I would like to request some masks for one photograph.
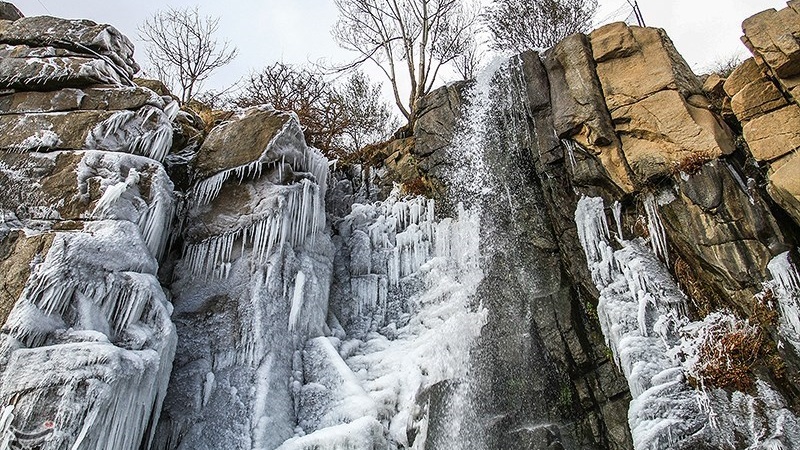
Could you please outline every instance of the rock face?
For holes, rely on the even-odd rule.
[[[0,2],[0,279],[0,439],[12,448],[139,449],[384,450],[800,448],[800,305],[800,276],[794,264],[800,220],[796,84],[800,71],[800,3],[792,1],[785,10],[762,13],[744,22],[745,41],[755,54],[727,78],[710,76],[700,83],[662,30],[611,23],[587,35],[575,34],[542,54],[523,52],[472,80],[441,87],[422,100],[412,136],[371,147],[347,160],[341,170],[305,142],[297,115],[260,106],[203,119],[178,107],[162,84],[132,78],[138,70],[130,42],[114,28],[88,21],[23,16],[10,5]]]
[[[172,366],[177,337],[171,318],[172,307],[157,278],[158,262],[166,247],[174,213],[173,185],[160,162],[170,145],[172,129],[168,103],[149,90],[123,86],[120,81],[139,69],[132,60],[132,45],[113,28],[86,21],[69,21],[52,18],[22,18],[11,5],[3,3],[0,12],[6,20],[0,29],[3,58],[0,62],[0,119],[4,143],[0,144],[0,182],[4,191],[0,205],[0,265],[3,269],[0,314],[0,371],[3,377],[0,398],[4,406],[2,438],[7,445],[47,449],[66,448],[108,448],[131,449],[148,446],[152,439]]]

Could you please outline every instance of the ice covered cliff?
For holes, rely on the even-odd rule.
[[[661,30],[613,24],[567,39],[542,54],[529,52],[492,63],[477,80],[445,86],[423,99],[413,135],[369,150],[369,167],[334,166],[317,150],[306,146],[296,115],[263,106],[219,115],[213,125],[131,79],[138,70],[129,41],[111,26],[45,17],[24,18],[9,4],[0,4],[0,187],[0,433],[0,448],[85,449],[553,449],[798,448],[800,301],[797,249],[795,85],[798,67],[798,5],[793,0],[786,9],[761,13],[744,23],[745,41],[755,55],[726,79],[696,77]]]

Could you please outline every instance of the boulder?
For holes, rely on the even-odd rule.
[[[590,33],[590,39],[594,58],[597,64],[596,71],[602,87],[608,109],[613,112],[617,108],[634,103],[663,90],[677,90],[685,98],[702,93],[702,84],[676,49],[664,30],[652,28],[630,27],[623,23],[611,23]]]
[[[274,163],[282,160],[290,164],[300,163],[303,157],[300,152],[292,151],[293,146],[282,145],[282,140],[303,140],[302,130],[294,115],[263,107],[254,107],[243,112],[231,120],[216,127],[209,133],[198,153],[195,162],[196,177],[201,180],[226,170],[246,166],[257,161],[264,163]]]
[[[743,135],[749,146],[752,154],[758,161],[772,161],[788,153],[800,148],[800,107],[792,104],[753,119],[743,125]]]
[[[616,134],[608,111],[600,82],[595,72],[595,65],[587,37],[581,34],[574,34],[559,43],[550,50],[543,59],[550,85],[550,100],[552,107],[553,127],[560,138],[571,138],[597,155],[609,172],[615,184],[628,193],[633,187],[619,139]]]
[[[134,78],[132,81],[137,85],[151,90],[162,96],[173,96],[169,89],[162,81],[153,79],[139,78]]]
[[[797,176],[800,172],[800,154],[795,153],[785,157],[782,161],[782,165],[770,175],[769,179],[768,192],[779,205],[790,214],[796,224],[800,224],[800,177]]]
[[[693,106],[685,100],[677,90],[665,90],[654,94],[638,102],[612,111],[612,117],[621,140],[627,162],[636,176],[643,180],[647,180],[655,176],[668,174],[688,159],[713,159],[733,152],[734,146],[731,132],[710,109]]]
[[[704,80],[702,88],[704,93],[708,95],[721,96],[725,94],[723,87],[726,79],[717,74],[711,74]]]
[[[800,74],[800,44],[797,39],[800,35],[800,14],[793,8],[788,7],[780,10],[770,9],[757,14],[747,19],[743,23],[742,28],[745,35],[742,39],[744,43],[754,55],[769,67],[777,77],[786,78]]]
[[[739,65],[729,76],[725,81],[724,85],[724,89],[728,96],[733,97],[747,85],[757,80],[765,78],[760,68],[754,58],[748,58]]]
[[[76,54],[70,51],[49,47],[35,48],[22,45],[11,46],[7,45],[0,45],[0,88],[23,90],[50,90],[71,87],[84,87],[100,84],[108,84],[117,85],[122,82],[114,65],[103,60]]]
[[[5,20],[14,21],[23,18],[24,16],[20,10],[16,6],[11,3],[7,2],[0,2],[0,20]]]
[[[79,110],[134,110],[147,105],[163,108],[165,103],[157,94],[147,88],[139,87],[118,87],[114,88],[95,88],[83,89],[67,88],[56,91],[39,92],[33,91],[18,92],[0,97],[0,114],[18,114],[64,112]]]
[[[786,106],[789,104],[779,89],[773,82],[766,78],[761,78],[744,86],[731,100],[731,106],[734,113],[740,122],[746,122],[756,117]]]
[[[4,27],[0,27],[0,43],[15,45],[26,45],[32,47],[54,47],[68,49],[77,52],[92,55],[96,58],[106,58],[121,69],[130,77],[139,72],[140,68],[133,59],[134,51],[133,44],[115,28],[109,25],[101,25],[89,20],[71,20],[46,16],[20,18]]]

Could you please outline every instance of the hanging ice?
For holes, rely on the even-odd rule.
[[[156,265],[133,223],[122,221],[100,221],[86,224],[85,232],[57,233],[44,260],[35,267],[22,295],[9,316],[0,342],[1,400],[4,405],[15,407],[1,440],[17,445],[48,449],[134,449],[148,445],[166,392],[176,340],[175,330],[169,318],[170,309],[154,273]]]
[[[622,248],[615,251],[610,247],[602,198],[583,197],[578,204],[576,219],[579,235],[593,279],[600,293],[597,311],[603,333],[618,365],[625,375],[633,398],[628,414],[635,448],[662,449],[693,448],[712,445],[727,449],[738,448],[743,439],[752,448],[770,439],[782,448],[794,448],[795,436],[800,436],[800,425],[778,395],[759,383],[759,394],[753,397],[738,391],[729,397],[723,390],[696,391],[688,385],[684,373],[691,370],[691,355],[695,353],[700,339],[689,338],[709,324],[687,322],[685,310],[685,298],[662,262],[644,246],[643,240],[620,241]],[[744,435],[736,420],[720,421],[715,419],[744,416],[742,404],[758,404],[768,419],[749,435]],[[655,210],[649,214],[654,225]],[[645,202],[654,205],[653,198]]]
[[[167,114],[157,107],[146,105],[136,111],[119,111],[106,120],[98,124],[88,135],[85,144],[88,149],[130,153],[148,157],[161,163],[172,145],[173,133],[171,120]]]
[[[784,325],[783,330],[784,334],[793,345],[800,351],[800,275],[790,258],[790,252],[785,252],[773,258],[768,265],[768,269],[774,280],[766,285],[772,289],[781,312],[781,318]]]

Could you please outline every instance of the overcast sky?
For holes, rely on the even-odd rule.
[[[130,38],[138,48],[142,47],[136,32],[137,25],[159,9],[167,5],[177,7],[199,5],[202,13],[220,17],[220,37],[225,38],[240,49],[238,58],[210,81],[207,87],[218,88],[231,84],[250,71],[280,60],[289,63],[303,63],[324,59],[342,62],[353,56],[339,49],[330,37],[330,30],[338,15],[333,0],[251,0],[237,1],[177,0],[160,1],[152,0],[12,0],[27,16],[46,14],[60,17],[85,18],[114,25]],[[713,62],[737,52],[744,54],[746,50],[740,41],[742,20],[764,9],[785,7],[785,2],[776,0],[638,0],[647,25],[665,28],[677,47],[696,72],[700,73]],[[596,19],[604,22],[625,19],[627,0],[601,0]],[[137,49],[137,59],[141,64],[145,59]]]

